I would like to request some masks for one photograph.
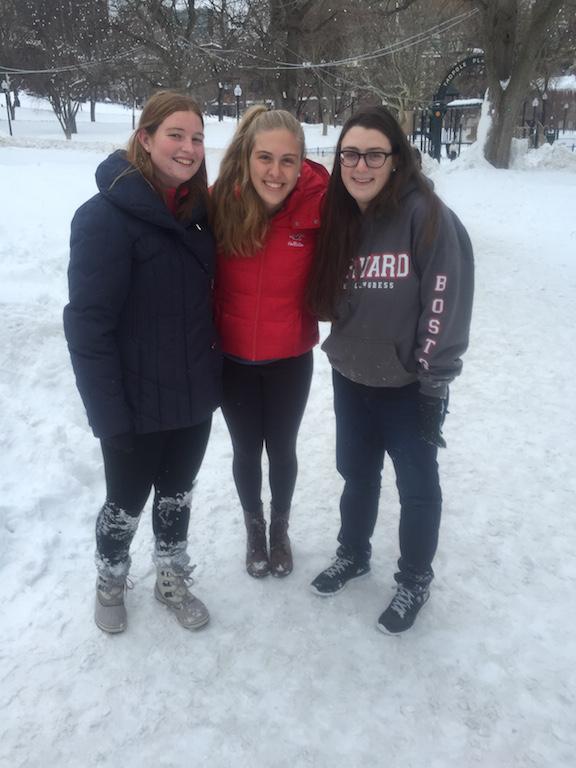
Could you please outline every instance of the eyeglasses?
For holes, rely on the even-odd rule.
[[[374,169],[383,167],[388,158],[392,156],[395,152],[388,152],[377,150],[372,150],[364,153],[353,150],[344,150],[340,152],[340,162],[343,166],[350,167],[356,167],[362,157],[367,167]]]

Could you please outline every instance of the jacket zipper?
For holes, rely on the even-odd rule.
[[[263,248],[260,254],[260,259],[258,275],[257,294],[255,320],[253,333],[252,354],[252,359],[256,360],[256,349],[260,310],[262,289],[261,291],[264,266],[264,257],[265,249]]]

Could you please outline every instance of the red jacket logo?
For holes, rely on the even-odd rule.
[[[304,241],[304,234],[300,232],[290,233],[289,238],[287,245],[291,247],[303,248],[304,246],[303,239]]]

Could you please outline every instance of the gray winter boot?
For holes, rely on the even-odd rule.
[[[194,566],[186,566],[180,567],[157,565],[157,576],[154,593],[157,600],[166,605],[175,615],[180,624],[186,629],[195,630],[207,624],[209,620],[209,613],[205,605],[189,591],[189,586],[194,582],[191,576]]]
[[[261,578],[267,576],[270,572],[270,565],[267,546],[266,535],[266,524],[264,519],[262,505],[260,508],[253,511],[244,510],[244,516],[247,534],[246,567],[248,574],[255,578]]]
[[[124,602],[124,593],[128,587],[126,575],[116,577],[99,573],[96,585],[95,616],[95,623],[101,630],[112,634],[119,633],[125,630],[127,625],[127,614]]]

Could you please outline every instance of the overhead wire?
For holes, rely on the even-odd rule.
[[[323,71],[325,76],[343,78],[327,71],[329,68],[355,66],[361,63],[397,53],[424,42],[435,35],[446,32],[480,12],[476,8],[450,18],[427,29],[384,47],[368,52],[330,61],[293,63],[285,62],[238,49],[223,49],[219,53],[203,44],[195,43],[185,38],[180,38],[185,44],[213,58],[229,65],[229,60],[225,55],[241,54],[254,60],[265,62],[271,66],[257,65],[259,70],[306,70]],[[146,49],[142,46],[138,46],[123,53],[95,61],[79,62],[61,67],[38,70],[8,67],[0,64],[0,70],[12,75],[55,74],[93,67],[125,58]],[[236,65],[234,69],[241,70],[253,69],[254,65]]]
[[[477,8],[465,13],[447,20],[421,32],[371,52],[347,57],[343,59],[317,63],[305,62],[298,64],[292,64],[285,62],[277,62],[276,66],[268,67],[260,67],[260,69],[324,69],[328,67],[355,65],[359,63],[383,57],[393,53],[397,53],[426,41],[433,36],[448,31],[480,12]]]
[[[447,19],[427,29],[384,47],[367,53],[354,55],[340,59],[315,63],[308,61],[297,63],[292,63],[274,59],[265,56],[234,48],[217,51],[204,44],[195,43],[183,37],[179,38],[188,46],[197,49],[206,55],[228,64],[229,60],[223,54],[232,55],[237,54],[246,56],[256,61],[264,61],[271,66],[257,66],[261,70],[304,70],[324,69],[331,67],[344,67],[379,58],[402,51],[426,41],[435,35],[445,32],[460,24],[479,13],[479,10],[475,8]],[[236,64],[234,69],[253,69],[255,65],[240,65]],[[291,53],[297,54],[293,51],[286,49]]]
[[[16,68],[8,67],[4,65],[0,64],[0,71],[4,72],[10,75],[23,74],[21,75],[40,74],[56,74],[73,71],[80,69],[89,68],[116,61],[130,56],[139,51],[143,50],[142,45],[122,53],[103,59],[93,61],[79,62],[61,67],[57,67],[46,69],[41,69],[37,70]]]

